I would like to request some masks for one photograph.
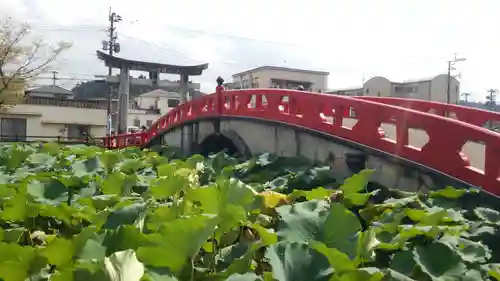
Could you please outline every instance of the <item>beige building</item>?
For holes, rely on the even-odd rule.
[[[262,66],[257,68],[249,70],[232,75],[233,81],[234,82],[226,84],[227,88],[234,89],[261,88],[272,88],[295,89],[301,85],[306,89],[313,91],[320,92],[325,91],[328,87],[328,72],[308,70],[271,66]]]
[[[442,74],[431,78],[398,82],[391,81],[386,78],[378,76],[372,78],[365,82],[362,87],[343,89],[329,90],[327,93],[351,96],[371,96],[408,98],[442,102],[447,102],[448,75]],[[460,82],[454,77],[450,77],[450,103],[457,103],[460,96]]]
[[[143,94],[133,100],[129,108],[127,123],[131,126],[139,127],[144,126],[149,127],[158,119],[180,103],[180,93],[164,91],[160,89],[157,89]]]
[[[45,140],[47,141],[60,139],[61,141],[84,139],[84,133],[94,137],[103,137],[106,133],[106,104],[92,101],[81,101],[69,99],[61,99],[34,97],[33,98],[27,97],[15,105],[5,107],[0,109],[0,139],[6,141],[17,140],[21,141],[28,140]]]

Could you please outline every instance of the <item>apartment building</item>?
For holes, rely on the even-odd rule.
[[[232,83],[227,83],[225,86],[230,89],[264,88],[272,88],[295,89],[301,85],[308,90],[318,92],[324,92],[328,87],[328,72],[309,70],[272,66],[262,66],[260,67],[248,70],[232,75],[233,81]]]
[[[424,79],[408,80],[400,82],[395,82],[380,76],[374,77],[366,81],[362,87],[358,87],[343,89],[329,90],[327,93],[351,96],[369,96],[392,97],[408,98],[433,101],[442,102],[448,102],[447,92],[448,92],[448,74],[441,74],[436,76]],[[449,85],[450,89],[450,94],[449,103],[457,103],[460,97],[460,82],[454,77],[450,77],[450,81]]]

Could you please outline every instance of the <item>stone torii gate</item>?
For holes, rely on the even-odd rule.
[[[208,63],[194,66],[181,66],[166,64],[148,62],[131,60],[118,57],[112,56],[101,51],[97,51],[97,56],[99,59],[104,61],[106,66],[109,67],[120,69],[119,86],[119,105],[118,132],[121,134],[127,132],[127,119],[129,102],[130,70],[149,72],[149,85],[161,88],[161,82],[159,79],[159,73],[172,74],[176,74],[180,75],[180,81],[178,84],[181,100],[181,104],[187,100],[189,85],[189,76],[200,76],[208,67]],[[168,82],[171,87],[173,82]]]

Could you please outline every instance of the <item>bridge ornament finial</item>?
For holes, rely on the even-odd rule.
[[[216,81],[219,87],[222,86],[223,86],[224,80],[221,76],[219,76]]]
[[[224,91],[225,89],[223,85],[224,81],[224,79],[220,76],[219,76],[216,81],[218,85],[217,85],[216,89],[216,93],[220,93]]]

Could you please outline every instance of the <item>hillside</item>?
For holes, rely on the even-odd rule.
[[[87,99],[106,98],[108,91],[108,85],[102,80],[95,80],[93,81],[85,82],[77,84],[72,90],[75,94],[75,99]],[[130,99],[136,98],[142,94],[155,90],[157,88],[150,86],[144,86],[130,85]],[[204,94],[197,90],[189,90],[190,96],[197,97]],[[118,98],[118,85],[112,85],[113,89],[113,98]]]

